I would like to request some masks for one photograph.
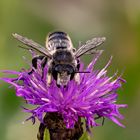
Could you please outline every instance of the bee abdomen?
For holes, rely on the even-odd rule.
[[[68,35],[64,32],[61,32],[57,31],[59,32],[54,32],[50,34],[49,35],[47,40],[48,42],[48,47],[51,49],[49,50],[62,49],[66,49],[70,47],[70,40]]]
[[[54,32],[49,35],[49,40],[47,41],[55,40],[55,39],[68,40],[67,35],[66,33],[62,32]]]

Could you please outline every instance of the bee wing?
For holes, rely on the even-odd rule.
[[[105,37],[96,37],[98,38],[94,38],[90,40],[89,40],[84,44],[80,47],[79,46],[78,51],[77,49],[75,53],[74,54],[76,58],[77,56],[77,58],[83,55],[84,54],[89,54],[98,53],[99,50],[96,50],[96,47],[102,44],[106,39]]]
[[[48,52],[48,50],[44,48],[44,47],[37,43],[32,40],[22,36],[16,33],[15,33],[13,34],[12,34],[14,38],[18,40],[24,44],[28,46],[29,47],[20,47],[22,48],[30,50],[30,49],[38,52],[50,58],[53,56]]]
[[[85,53],[85,54],[89,55],[94,54],[98,54],[103,52],[105,50],[100,50],[95,49],[91,50]]]

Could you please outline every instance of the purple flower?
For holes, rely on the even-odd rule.
[[[122,78],[115,73],[112,77],[107,76],[107,68],[111,62],[111,58],[103,69],[99,70],[94,70],[94,66],[99,56],[99,54],[87,67],[84,71],[88,71],[91,73],[80,73],[80,84],[78,85],[74,80],[70,81],[66,88],[60,87],[59,89],[56,85],[56,80],[52,81],[51,85],[47,86],[46,76],[48,68],[46,65],[42,73],[41,61],[38,62],[38,68],[33,70],[35,71],[31,74],[28,74],[30,70],[22,70],[21,72],[11,71],[3,71],[7,73],[17,75],[17,78],[0,78],[15,87],[17,96],[24,98],[27,104],[33,105],[34,109],[28,109],[24,108],[24,111],[32,114],[30,118],[35,122],[35,118],[38,118],[43,123],[43,117],[45,113],[50,112],[57,112],[61,114],[65,123],[67,128],[73,128],[76,121],[77,123],[79,116],[85,119],[87,127],[101,125],[96,122],[96,118],[104,117],[109,119],[120,126],[125,127],[117,120],[125,118],[119,113],[119,108],[128,107],[124,104],[118,104],[116,103],[118,95],[117,90],[121,87],[121,83],[126,82]],[[81,63],[80,71],[83,71],[84,65]]]

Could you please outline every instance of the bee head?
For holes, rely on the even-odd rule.
[[[66,86],[71,79],[73,79],[75,72],[75,70],[73,66],[69,64],[58,64],[54,66],[52,70],[52,73],[54,78],[57,82],[57,86],[58,85]]]

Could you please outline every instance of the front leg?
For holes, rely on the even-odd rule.
[[[80,82],[80,74],[79,73],[75,73],[74,78],[75,81],[79,86]]]
[[[47,79],[47,84],[49,87],[52,81],[52,74],[50,69],[48,70]]]
[[[32,67],[36,69],[37,69],[37,64],[38,60],[42,60],[41,67],[42,65],[42,70],[44,68],[47,62],[47,57],[43,56],[37,56],[33,58],[32,61]],[[33,68],[28,74],[30,75],[31,74],[35,71],[34,70]]]
[[[80,74],[79,73],[75,73],[74,78],[75,81],[79,86],[80,82]],[[77,69],[76,67],[77,71],[78,72],[79,72],[80,66],[80,61],[81,60],[77,59]]]

